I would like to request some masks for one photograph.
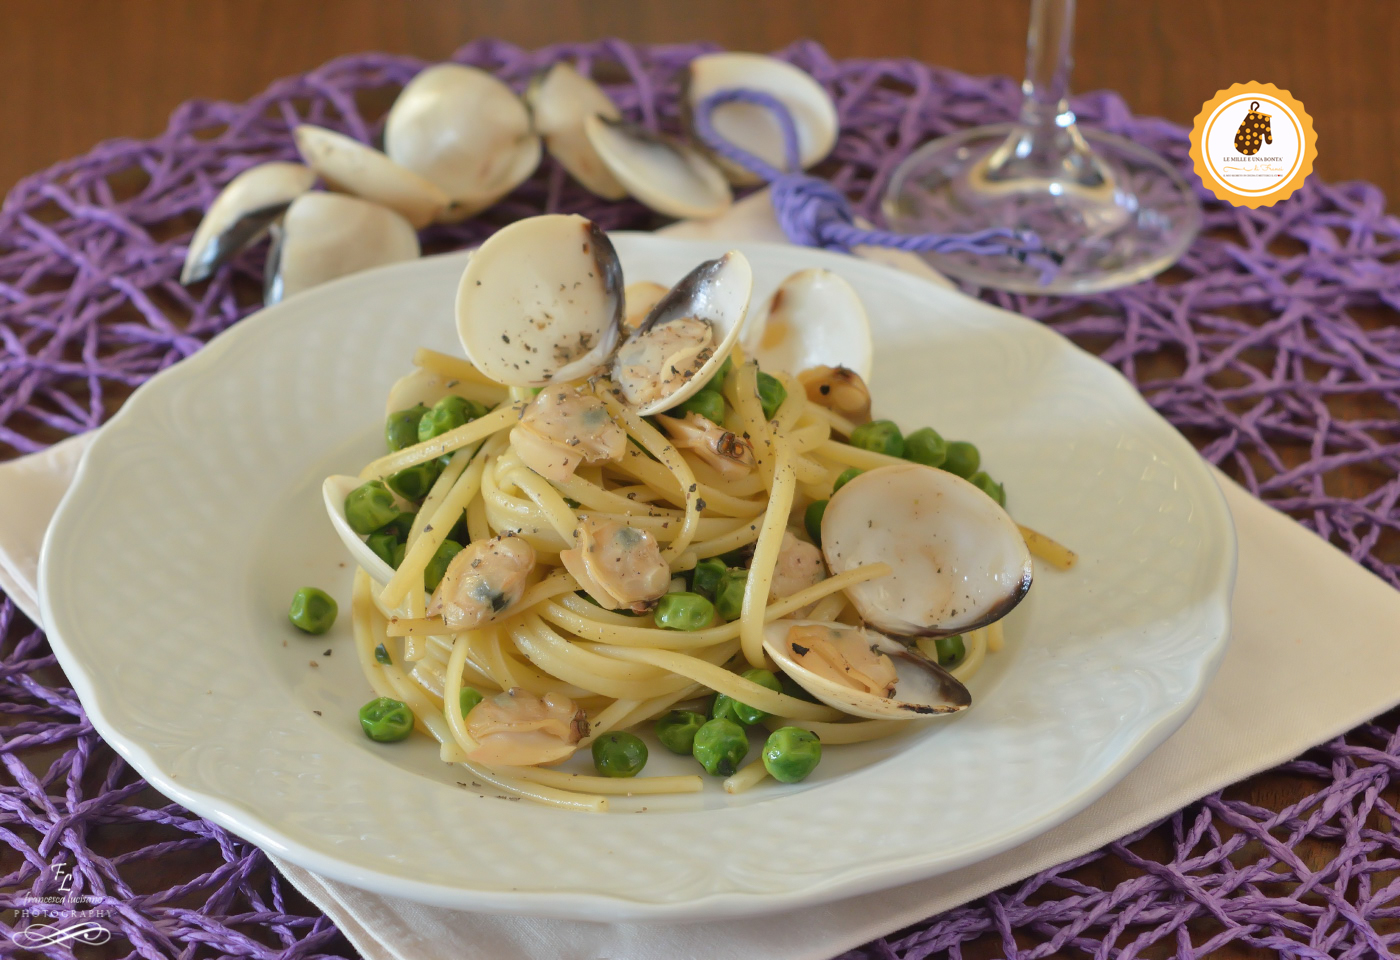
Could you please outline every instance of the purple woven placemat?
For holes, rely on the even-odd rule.
[[[1393,584],[1400,585],[1400,325],[1400,221],[1385,214],[1382,192],[1365,183],[1326,185],[1312,180],[1288,202],[1254,212],[1207,201],[1207,230],[1177,269],[1156,281],[1081,299],[990,295],[992,301],[1045,320],[1116,364],[1164,415],[1264,500],[1293,513]],[[247,104],[188,102],[153,141],[112,141],[19,183],[0,210],[0,443],[23,453],[98,425],[126,392],[252,310],[262,251],[247,254],[203,289],[187,291],[175,282],[193,222],[225,181],[254,162],[293,156],[289,127],[307,119],[368,139],[377,131],[356,109],[356,93],[402,84],[424,65],[411,59],[366,53],[281,82]],[[1231,942],[1303,957],[1381,957],[1400,939],[1399,733],[1391,717],[1357,730],[1270,774],[1303,798],[1277,811],[1218,793],[1121,842],[852,952],[848,957],[918,960],[980,940],[978,955],[1202,956]],[[257,849],[157,796],[96,737],[43,640],[6,599],[0,607],[0,761],[0,956],[9,952],[16,929],[89,909],[94,927],[78,955],[316,957],[345,947],[327,919],[308,915]],[[1019,87],[1006,78],[972,78],[908,61],[833,61],[815,44],[798,44],[782,53],[826,83],[839,104],[843,135],[824,173],[873,219],[885,183],[901,157],[929,136],[1014,116]],[[484,40],[461,49],[453,59],[491,69],[519,87],[534,70],[563,57],[613,65],[620,79],[609,90],[624,110],[644,123],[677,126],[677,68],[706,47],[636,47],[612,41],[528,51]],[[588,196],[550,164],[483,218],[425,234],[432,249],[476,241],[510,219],[551,209],[584,213],[610,228],[654,227],[655,217],[632,202],[606,203]],[[1075,102],[1083,120],[1153,147],[1188,169],[1186,131],[1165,121],[1134,117],[1113,94],[1092,94]],[[68,957],[83,939],[34,947],[36,955]],[[1125,878],[1102,889],[1084,879],[1092,875]]]

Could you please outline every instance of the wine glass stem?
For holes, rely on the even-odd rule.
[[[1022,86],[1024,96],[1021,119],[1025,125],[1039,131],[1051,132],[1045,128],[1066,127],[1074,123],[1074,115],[1068,104],[1069,78],[1072,67],[1071,49],[1075,0],[1033,0],[1028,35],[1028,47],[1026,73]]]

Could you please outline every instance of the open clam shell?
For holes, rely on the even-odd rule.
[[[272,304],[301,291],[336,278],[373,267],[418,258],[420,250],[416,231],[402,216],[384,207],[351,196],[313,191],[299,196],[288,208],[280,225],[276,228],[265,271],[265,303]]]
[[[293,135],[298,151],[306,162],[330,187],[382,205],[399,213],[415,228],[425,227],[449,205],[449,198],[443,190],[424,177],[396,163],[383,153],[338,132],[303,123],[295,128]]]
[[[790,111],[796,126],[801,167],[806,170],[830,154],[840,129],[836,106],[823,87],[807,73],[784,61],[757,53],[730,52],[701,55],[688,66],[685,99],[692,112],[705,98],[724,89],[742,88],[770,94]],[[786,166],[783,132],[778,120],[764,107],[746,103],[725,103],[716,108],[711,118],[719,136],[754,154],[780,170]],[[721,158],[715,158],[733,184],[750,185],[760,181],[756,175]]]
[[[849,587],[845,592],[863,619],[881,631],[900,636],[946,636],[964,633],[1001,619],[1024,598],[1032,583],[1031,556],[1013,519],[978,487],[949,472],[913,463],[866,470],[844,485],[830,498],[821,523],[822,552],[833,575],[874,561],[891,564],[893,573]]]
[[[451,200],[438,219],[449,221],[461,220],[491,206],[529,177],[539,164],[541,149],[539,138],[533,133],[527,108],[509,87],[485,71],[450,63],[427,67],[405,86],[387,115],[384,137],[388,158],[434,182]]]
[[[577,215],[545,215],[520,220],[496,232],[474,253],[460,281],[456,303],[457,330],[467,357],[482,373],[502,384],[525,387],[582,379],[602,369],[617,343],[623,308],[622,270],[614,249],[604,232],[590,221]]]
[[[585,119],[584,128],[588,139],[609,170],[633,197],[659,213],[679,218],[708,219],[723,213],[732,203],[732,192],[721,170],[697,149],[680,140],[625,121],[607,119],[595,115]]]
[[[526,92],[535,131],[543,138],[546,150],[561,164],[570,175],[592,193],[605,199],[618,200],[627,196],[627,190],[610,171],[586,135],[583,125],[587,117],[596,115],[613,121],[621,117],[618,108],[601,88],[566,62],[558,62],[534,81]]]
[[[614,354],[611,375],[624,400],[644,416],[666,411],[697,393],[716,372],[740,336],[752,287],[752,269],[747,259],[739,251],[733,251],[699,265],[668,290]]]
[[[385,584],[392,578],[395,571],[368,547],[367,543],[350,526],[345,514],[345,500],[350,493],[364,483],[359,478],[345,475],[332,475],[323,481],[322,491],[324,504],[335,531],[358,564],[378,583]]]
[[[856,372],[866,381],[870,378],[873,348],[868,316],[855,290],[838,274],[824,268],[809,268],[788,276],[769,299],[763,312],[747,323],[743,338],[746,352],[757,359],[763,369],[771,371],[781,370],[793,374],[819,366],[843,366]]]
[[[868,628],[833,622],[800,620],[775,620],[764,627],[764,649],[784,673],[823,703],[850,715],[870,719],[908,719],[957,713],[971,705],[971,695],[962,683],[918,650]],[[896,678],[892,692],[887,696],[849,686],[809,667],[813,660],[820,660],[820,653],[804,642],[809,636],[845,636],[890,659]]]
[[[221,265],[262,237],[293,200],[310,189],[316,178],[315,172],[302,164],[283,162],[269,162],[249,168],[233,178],[211,204],[191,239],[180,277],[181,284],[191,284],[207,278]]]

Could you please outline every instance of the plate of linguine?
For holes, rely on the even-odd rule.
[[[709,918],[783,910],[926,877],[987,857],[1052,827],[1097,798],[1189,715],[1225,648],[1235,549],[1229,517],[1204,463],[1116,372],[1040,325],[879,265],[809,249],[603,234],[579,218],[540,217],[500,231],[479,250],[383,268],[306,292],[251,317],[137,391],[94,443],[52,525],[41,562],[41,603],[57,654],[100,732],[151,782],[180,803],[308,869],[369,889],[447,906],[595,920]]]

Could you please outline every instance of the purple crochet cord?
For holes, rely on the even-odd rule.
[[[1206,231],[1170,277],[1079,299],[988,294],[992,301],[1046,321],[1116,364],[1167,418],[1264,500],[1293,514],[1399,586],[1400,412],[1400,221],[1386,214],[1380,190],[1362,183],[1327,185],[1313,180],[1286,203],[1255,211],[1206,202]],[[262,254],[253,250],[202,287],[186,290],[175,282],[190,229],[223,183],[255,162],[294,158],[289,127],[309,120],[370,140],[379,125],[358,113],[356,93],[403,84],[425,64],[410,58],[365,53],[280,81],[246,104],[189,102],[176,111],[165,134],[148,141],[114,141],[21,182],[0,208],[0,442],[20,453],[98,425],[128,391],[254,309]],[[1278,811],[1215,794],[1139,834],[852,952],[847,957],[922,960],[982,938],[979,950],[1013,956],[1204,956],[1230,942],[1302,957],[1387,957],[1400,937],[1399,733],[1391,716],[1362,728],[1273,773],[1306,785],[1306,797]],[[257,849],[153,794],[93,733],[42,638],[5,600],[0,606],[0,763],[0,955],[8,955],[18,908],[47,917],[82,908],[111,912],[99,921],[112,935],[111,956],[309,958],[347,949],[324,917],[307,916]],[[1021,95],[1010,79],[968,77],[905,60],[835,60],[806,42],[780,53],[825,84],[838,105],[842,133],[832,158],[816,170],[831,186],[800,202],[811,238],[851,243],[845,208],[872,220],[892,170],[919,142],[963,127],[1013,119]],[[611,40],[528,51],[492,40],[460,49],[453,59],[491,70],[519,89],[533,72],[564,57],[620,76],[608,89],[627,116],[656,129],[679,129],[679,70],[705,46],[638,47]],[[653,227],[658,218],[634,203],[598,201],[547,161],[538,174],[482,218],[424,234],[431,250],[477,241],[511,219],[547,210],[585,213],[608,229]],[[1189,171],[1186,133],[1166,121],[1134,117],[1117,96],[1101,92],[1075,100],[1081,121],[1148,145]],[[1091,863],[1128,878],[1104,890],[1086,883],[1078,868]],[[1343,497],[1334,483],[1342,467],[1361,468],[1373,480]],[[36,948],[37,956],[72,957],[70,943]]]

